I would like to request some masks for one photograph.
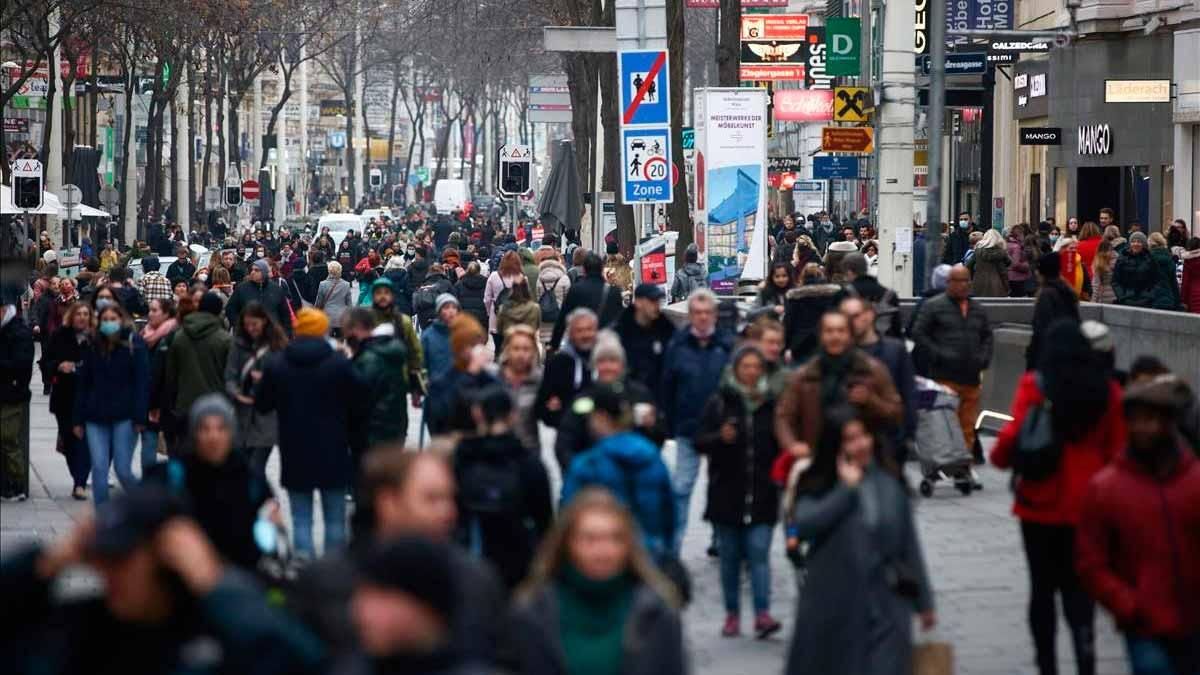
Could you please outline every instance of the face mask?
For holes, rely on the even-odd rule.
[[[114,321],[111,320],[107,321],[101,321],[98,328],[100,333],[110,337],[116,335],[120,330],[121,326],[119,321]]]
[[[112,305],[113,301],[107,298],[101,298],[96,301],[96,307],[97,311],[102,310]]]
[[[960,220],[959,219],[958,224],[961,229],[966,229],[969,225],[969,221],[967,220]]]
[[[1051,243],[1055,243],[1059,238],[1059,236],[1057,235],[1050,235],[1049,239]]]
[[[208,275],[206,274],[200,274],[198,277],[200,281],[207,281],[208,279]]]

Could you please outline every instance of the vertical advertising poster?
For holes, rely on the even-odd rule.
[[[734,294],[739,280],[761,280],[765,273],[767,246],[766,230],[767,102],[765,89],[720,89],[700,89],[704,98],[704,201],[705,245],[710,288],[721,294]]]

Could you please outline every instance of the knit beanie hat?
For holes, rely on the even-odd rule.
[[[194,402],[189,412],[189,431],[194,436],[201,421],[210,416],[219,416],[224,424],[231,429],[235,428],[236,415],[233,407],[224,395],[217,393],[210,393],[202,396]]]
[[[440,313],[441,309],[447,304],[454,304],[455,306],[459,306],[459,301],[452,293],[443,293],[438,295],[435,302],[435,312]]]
[[[270,267],[268,262],[264,259],[259,259],[253,262],[253,267],[259,270],[263,275],[264,279],[268,279],[270,276]]]
[[[1130,234],[1128,238],[1130,243],[1132,243],[1136,241],[1140,241],[1144,245],[1148,244],[1148,239],[1146,234],[1142,232],[1138,231]]]
[[[310,307],[306,307],[295,313],[294,332],[297,337],[324,337],[329,329],[329,319],[324,311]]]
[[[415,599],[433,610],[445,620],[454,612],[456,587],[448,547],[417,536],[402,536],[389,539],[384,543],[369,549],[358,561],[359,579],[361,583],[401,592]]]
[[[216,316],[220,316],[224,310],[224,306],[220,297],[216,294],[212,292],[207,292],[202,296],[198,306],[199,311],[208,313]]]
[[[1059,276],[1061,272],[1061,257],[1056,254],[1046,254],[1039,257],[1037,263],[1037,271],[1044,277],[1048,279],[1054,278]]]

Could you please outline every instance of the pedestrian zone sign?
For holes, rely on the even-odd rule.
[[[622,51],[618,53],[619,70],[621,117],[622,126],[639,125],[653,125],[668,126],[670,122],[669,81],[669,62],[666,50],[645,50],[641,51]]]
[[[624,203],[670,203],[673,199],[672,163],[670,143],[670,129],[666,127],[654,128],[628,128],[622,130],[622,180]]]

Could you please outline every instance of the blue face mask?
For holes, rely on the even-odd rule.
[[[966,229],[969,225],[969,221],[965,220],[960,220],[959,219],[958,224],[961,229]]]
[[[107,298],[100,298],[96,300],[96,308],[98,312],[112,305],[113,301]]]
[[[98,329],[100,333],[106,336],[112,336],[117,334],[121,330],[121,325],[119,321],[114,321],[110,320],[108,321],[100,321]]]

